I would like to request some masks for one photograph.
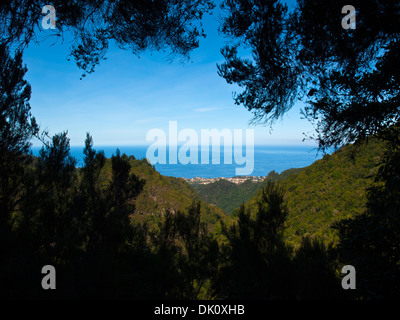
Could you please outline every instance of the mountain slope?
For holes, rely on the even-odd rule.
[[[249,200],[257,191],[263,182],[254,182],[247,180],[240,184],[236,184],[227,180],[222,179],[215,182],[210,183],[206,184],[201,184],[193,185],[193,187],[201,198],[209,204],[213,204],[222,209],[226,214],[231,214],[234,209]]]
[[[131,167],[131,171],[140,178],[145,180],[144,188],[135,201],[135,213],[132,217],[138,221],[158,222],[167,210],[173,212],[181,211],[185,212],[186,210],[193,201],[201,201],[201,215],[202,221],[210,224],[214,224],[220,219],[225,217],[225,213],[219,208],[205,202],[199,197],[195,191],[184,179],[164,176],[155,170],[154,166],[148,163],[146,159],[139,160],[130,155],[129,160]],[[107,159],[106,163],[103,169],[103,175],[111,177],[111,160]]]
[[[384,151],[384,143],[373,137],[367,142],[347,145],[330,155],[326,155],[321,159],[291,175],[279,182],[285,190],[285,200],[289,209],[289,215],[287,220],[286,241],[296,246],[304,235],[321,237],[326,242],[333,242],[337,241],[336,231],[330,227],[336,221],[354,216],[364,211],[366,204],[366,190],[375,183],[374,178],[378,170],[380,158]],[[260,189],[256,195],[245,204],[246,208],[254,213],[256,209],[256,202],[260,195]]]
[[[222,209],[227,215],[232,215],[235,209],[249,200],[257,193],[257,190],[264,186],[268,180],[279,181],[292,174],[298,171],[300,169],[290,169],[279,174],[272,170],[265,179],[261,181],[253,181],[249,179],[242,183],[234,183],[224,179],[217,180],[217,181],[205,184],[191,184],[202,200],[206,201],[207,203],[215,205]]]

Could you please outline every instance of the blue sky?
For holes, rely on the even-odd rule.
[[[168,132],[169,121],[178,121],[178,131],[187,128],[194,129],[200,134],[200,129],[243,129],[254,128],[256,144],[287,145],[313,144],[311,141],[302,142],[304,132],[309,133],[314,130],[307,120],[301,119],[300,112],[301,104],[298,104],[274,125],[271,132],[270,127],[249,125],[253,115],[242,106],[235,105],[231,92],[239,90],[235,86],[227,84],[224,79],[218,76],[216,64],[224,61],[219,49],[225,44],[225,40],[217,32],[218,26],[217,15],[204,18],[204,27],[208,37],[200,40],[200,47],[192,52],[190,61],[182,63],[178,57],[171,63],[168,59],[168,54],[145,52],[139,58],[127,51],[111,47],[107,54],[107,60],[98,65],[95,72],[80,80],[82,73],[72,60],[67,62],[70,44],[66,38],[63,43],[59,40],[53,45],[55,39],[51,37],[39,45],[31,43],[24,53],[24,61],[28,68],[26,78],[32,86],[31,108],[42,129],[47,129],[51,135],[68,129],[71,145],[83,145],[86,132],[91,132],[96,146],[149,145],[146,141],[146,133],[155,127]],[[39,37],[43,38],[53,31],[41,30]],[[40,145],[39,141],[33,141],[34,145]]]

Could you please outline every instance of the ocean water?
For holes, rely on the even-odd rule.
[[[254,157],[246,155],[246,151],[243,147],[242,155],[246,162],[241,165],[238,157],[237,160],[232,150],[231,165],[226,162],[224,158],[224,151],[222,146],[220,152],[220,159],[219,163],[213,163],[213,156],[215,161],[216,154],[210,148],[208,165],[203,163],[200,149],[197,158],[199,164],[182,164],[176,152],[177,163],[170,163],[169,154],[169,149],[166,150],[166,164],[155,163],[155,167],[157,171],[166,176],[190,178],[197,177],[211,178],[222,177],[228,178],[239,175],[237,169],[247,166],[249,171],[253,169],[250,173],[243,175],[262,176],[266,176],[270,171],[274,170],[279,173],[290,168],[299,168],[307,166],[311,164],[318,159],[322,158],[322,154],[317,154],[316,148],[308,145],[302,146],[263,146],[259,145],[254,147]],[[122,154],[132,155],[139,159],[146,158],[146,153],[149,146],[119,146],[118,148]],[[71,153],[78,161],[78,166],[83,166],[83,146],[71,146]],[[117,147],[105,146],[93,146],[97,151],[103,150],[107,158],[111,157],[116,151]],[[32,147],[33,155],[39,155],[40,147]],[[156,152],[155,157],[159,156]]]

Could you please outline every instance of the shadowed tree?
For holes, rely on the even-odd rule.
[[[82,203],[81,203],[84,212],[82,217],[83,223],[86,229],[83,231],[88,235],[87,244],[87,250],[90,251],[96,247],[99,240],[99,231],[105,208],[104,207],[104,191],[102,193],[100,177],[101,171],[105,164],[106,160],[103,151],[97,152],[93,148],[93,140],[89,133],[87,133],[85,141],[85,147],[83,151],[84,155],[84,160],[83,175],[80,186]]]
[[[40,156],[27,163],[24,169],[24,175],[20,186],[21,190],[18,196],[18,204],[13,212],[12,226],[16,242],[6,243],[12,250],[12,254],[4,265],[4,273],[5,281],[2,294],[6,296],[23,298],[44,297],[47,293],[40,287],[40,271],[43,266],[48,264],[53,265],[63,274],[62,269],[68,267],[79,250],[80,244],[78,215],[74,206],[76,194],[76,160],[69,154],[69,140],[65,132],[53,136],[50,142],[40,150]]]
[[[87,297],[107,297],[111,298],[126,297],[140,297],[140,288],[131,280],[140,277],[142,264],[149,257],[140,255],[143,246],[136,248],[136,239],[144,235],[145,230],[132,226],[129,216],[133,214],[135,209],[134,202],[136,198],[143,189],[144,181],[130,172],[131,166],[128,158],[125,154],[121,155],[118,149],[111,159],[111,177],[101,177],[101,171],[105,161],[103,152],[96,152],[92,147],[92,137],[87,133],[84,152],[85,156],[85,164],[81,186],[84,212],[82,221],[86,236],[84,240],[85,252],[85,259],[81,267],[83,271],[82,284],[82,296]],[[138,256],[144,260],[135,260]]]
[[[254,113],[254,121],[270,123],[282,116],[296,101],[301,100],[307,104],[302,113],[315,125],[316,131],[314,138],[318,141],[320,149],[324,150],[329,147],[336,147],[376,133],[399,120],[399,91],[398,80],[400,69],[398,60],[400,33],[400,9],[396,0],[385,1],[373,0],[351,2],[356,9],[356,29],[343,29],[341,21],[345,16],[341,9],[348,3],[344,1],[300,0],[291,12],[283,1],[275,0],[227,0],[222,4],[227,13],[220,30],[233,40],[234,44],[221,49],[226,61],[218,66],[219,73],[229,83],[238,84],[244,90],[235,97],[235,101]],[[248,58],[240,58],[239,49],[252,56]]]
[[[143,189],[144,181],[136,176],[135,174],[130,172],[131,166],[128,158],[126,154],[121,155],[119,149],[117,149],[116,154],[112,156],[111,160],[112,164],[112,178],[106,194],[106,201],[105,206],[107,211],[105,217],[104,223],[105,231],[103,241],[103,246],[109,246],[114,250],[118,250],[127,241],[131,241],[132,236],[129,218],[129,215],[133,213],[135,208],[134,201],[139,194]]]
[[[218,296],[234,299],[277,299],[294,298],[294,289],[293,272],[290,257],[290,248],[284,245],[283,238],[284,223],[287,215],[287,209],[283,201],[283,192],[275,183],[269,182],[267,186],[263,189],[261,198],[257,204],[257,210],[255,218],[250,218],[250,213],[245,211],[244,206],[240,208],[237,225],[233,225],[229,228],[223,228],[229,244],[221,249],[225,254],[226,259],[219,271],[218,277],[212,286]]]
[[[213,1],[207,0],[158,0],[154,1],[140,0],[131,1],[125,0],[111,1],[97,0],[73,1],[56,0],[51,2],[56,11],[56,30],[45,30],[49,36],[53,36],[56,40],[63,37],[64,33],[70,33],[74,36],[71,48],[71,54],[80,69],[87,73],[93,72],[95,67],[103,59],[111,42],[115,43],[118,47],[129,50],[137,55],[147,49],[155,51],[169,51],[173,55],[189,56],[189,52],[198,47],[198,37],[205,36],[201,23],[203,15],[211,12],[214,7]],[[0,28],[2,36],[0,43],[11,44],[21,49],[27,46],[30,41],[37,41],[42,31],[41,23],[44,16],[41,12],[44,5],[42,1],[32,0],[3,1],[0,6]]]
[[[140,288],[134,284],[142,274],[151,279],[151,272],[145,271],[147,262],[151,263],[159,258],[150,254],[146,242],[146,230],[131,226],[128,216],[134,212],[134,201],[143,187],[143,182],[130,172],[130,165],[126,155],[121,155],[119,151],[111,158],[111,180],[100,176],[105,164],[104,154],[93,151],[91,138],[88,134],[85,144],[85,167],[79,170],[75,168],[76,162],[69,154],[69,140],[65,133],[57,135],[40,151],[40,157],[23,164],[13,160],[22,161],[28,153],[32,136],[38,134],[38,126],[29,111],[30,86],[23,79],[26,69],[21,66],[22,56],[19,50],[26,48],[31,41],[38,41],[41,34],[42,9],[43,3],[35,0],[4,1],[0,5],[1,102],[0,118],[1,132],[0,150],[1,170],[0,202],[1,212],[1,248],[2,270],[0,279],[2,296],[40,297],[40,274],[31,276],[31,270],[38,270],[45,264],[54,263],[61,275],[58,296],[109,297],[141,297]],[[198,46],[199,38],[205,36],[201,23],[203,15],[211,12],[214,7],[212,1],[165,0],[149,1],[54,1],[50,4],[56,8],[56,31],[47,30],[45,35],[63,40],[66,34],[73,36],[71,56],[84,73],[91,73],[104,57],[111,42],[122,49],[126,49],[137,55],[146,50],[169,52],[173,56],[188,58],[191,51]],[[8,50],[16,53],[14,58],[9,58]],[[167,289],[157,291],[164,297]],[[131,293],[131,287],[138,291]]]
[[[218,258],[219,250],[217,241],[212,237],[207,230],[207,225],[200,221],[200,202],[193,202],[189,208],[187,213],[182,213],[178,211],[174,218],[176,231],[179,237],[182,241],[184,246],[184,251],[177,257],[179,270],[184,280],[184,287],[180,288],[179,298],[190,299],[199,299],[201,296],[201,291],[205,289],[206,284],[214,277],[218,269]]]
[[[216,296],[234,299],[325,299],[341,299],[346,298],[340,285],[340,281],[334,273],[338,265],[334,249],[327,247],[317,239],[304,238],[298,249],[294,253],[290,246],[285,244],[283,235],[288,211],[283,198],[284,194],[280,186],[270,181],[263,189],[257,204],[257,209],[253,218],[242,205],[239,212],[237,224],[223,230],[228,240],[228,245],[222,247],[221,253],[225,259],[221,258],[221,266],[213,284]]]
[[[50,144],[42,147],[36,167],[38,180],[38,184],[36,192],[36,200],[39,205],[37,208],[37,213],[40,227],[39,232],[36,236],[42,241],[41,246],[42,250],[41,254],[50,258],[55,261],[65,255],[69,257],[69,250],[78,244],[70,242],[75,238],[72,234],[76,231],[75,222],[75,213],[73,210],[73,205],[76,192],[76,168],[77,160],[70,155],[69,137],[67,139],[67,131],[53,136]]]
[[[28,69],[22,65],[22,53],[18,51],[14,57],[10,56],[8,48],[4,45],[0,45],[0,152],[0,207],[2,226],[6,225],[9,215],[15,204],[15,197],[23,170],[22,166],[31,145],[30,141],[33,136],[38,133],[38,127],[36,123],[35,118],[31,115],[29,101],[31,93],[31,88],[28,82],[23,78]]]
[[[187,212],[183,212],[179,211],[175,213],[166,212],[164,221],[160,224],[158,232],[153,233],[152,240],[155,250],[155,254],[159,261],[154,274],[159,278],[159,283],[156,287],[163,289],[164,298],[181,299],[195,299],[210,298],[209,283],[215,276],[218,269],[219,255],[219,247],[217,242],[207,229],[207,225],[200,219],[200,202],[193,202],[189,207]]]
[[[400,133],[399,126],[397,125],[386,130],[384,134],[389,142],[376,178],[378,184],[367,191],[367,210],[359,216],[339,222],[334,226],[339,230],[340,242],[338,246],[340,257],[343,263],[353,265],[357,273],[357,290],[354,290],[356,297],[364,299],[398,299],[400,292],[400,198],[400,140]]]
[[[8,46],[0,43],[0,262],[1,266],[6,265],[6,262],[15,247],[15,236],[12,232],[12,214],[18,204],[19,199],[19,195],[22,191],[22,187],[21,183],[24,178],[24,168],[30,160],[28,154],[31,143],[31,138],[38,133],[38,127],[36,123],[35,118],[31,115],[29,101],[31,93],[31,88],[28,82],[24,78],[27,68],[22,65],[22,52],[16,52],[15,56],[10,55]]]
[[[297,96],[297,90],[301,83],[299,76],[301,70],[295,61],[294,54],[296,47],[294,35],[290,29],[287,6],[279,1],[241,1],[223,1],[222,8],[226,10],[227,14],[221,25],[221,32],[234,41],[232,45],[225,46],[221,52],[227,62],[218,65],[218,74],[231,84],[236,84],[245,90],[234,96],[235,103],[243,106],[254,113],[256,121],[263,120],[272,123],[284,114],[292,105]],[[241,58],[239,54],[240,49],[244,50],[249,58]]]
[[[292,11],[280,0],[225,0],[224,7],[228,10],[221,29],[235,44],[222,49],[226,62],[218,66],[220,75],[229,83],[237,84],[244,89],[235,99],[236,103],[241,104],[254,113],[256,121],[271,123],[290,109],[298,99],[306,103],[301,113],[315,125],[316,132],[312,137],[318,142],[319,149],[323,151],[331,147],[337,148],[347,143],[362,141],[372,135],[376,135],[388,142],[388,149],[377,178],[380,185],[368,191],[368,203],[366,212],[360,216],[339,224],[340,238],[339,255],[343,262],[354,265],[360,275],[360,289],[356,294],[363,298],[384,298],[399,295],[399,260],[398,251],[400,240],[398,236],[399,217],[398,202],[400,195],[397,182],[399,176],[398,157],[399,140],[397,127],[400,119],[400,88],[399,84],[400,70],[400,6],[397,0],[376,0],[354,1],[350,4],[356,9],[356,29],[343,29],[342,24],[342,8],[349,3],[344,1],[298,0]],[[251,58],[243,58],[239,56],[250,53]]]
[[[345,299],[352,298],[352,291],[343,290],[340,280],[336,277],[335,273],[339,268],[337,257],[335,255],[335,251],[331,246],[327,246],[320,240],[316,238],[312,239],[308,237],[304,237],[300,245],[293,258],[293,264],[295,275],[295,285],[296,299],[307,300],[320,300]]]

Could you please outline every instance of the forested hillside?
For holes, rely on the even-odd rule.
[[[242,183],[234,183],[225,179],[221,179],[207,184],[203,184],[193,183],[191,184],[195,191],[197,192],[201,199],[222,209],[226,214],[231,215],[235,209],[238,209],[240,205],[245,203],[251,199],[257,192],[261,188],[269,181],[279,181],[292,174],[301,170],[296,168],[297,169],[290,169],[286,170],[280,174],[274,171],[272,171],[267,175],[263,181],[253,181],[248,179]]]
[[[336,231],[330,227],[337,221],[355,216],[365,211],[367,199],[366,192],[373,184],[384,150],[384,143],[376,138],[372,138],[367,141],[347,145],[330,155],[326,155],[321,159],[316,161],[311,165],[287,176],[279,182],[283,188],[289,212],[285,234],[285,240],[294,245],[298,245],[302,237],[307,235],[321,237],[326,243],[338,240]],[[256,203],[262,194],[260,189],[256,195],[246,203],[245,207],[253,212],[256,210]]]
[[[365,0],[349,5],[347,1],[305,0],[224,0],[217,3],[211,0],[103,1],[88,0],[84,2],[57,0],[46,6],[39,0],[16,0],[0,3],[0,239],[0,299],[95,299],[214,300],[309,299],[400,299],[400,8],[398,0]],[[89,119],[98,123],[99,135],[116,144],[124,141],[134,141],[148,128],[161,127],[177,118],[193,120],[191,130],[223,125],[223,119],[228,121],[236,142],[235,125],[243,126],[241,113],[231,120],[232,109],[218,96],[225,94],[208,74],[221,76],[234,89],[233,102],[253,114],[252,124],[273,125],[300,103],[302,116],[311,122],[314,130],[305,134],[317,144],[320,151],[339,150],[303,169],[270,174],[251,199],[226,216],[215,204],[229,211],[254,193],[252,186],[211,185],[210,190],[216,194],[206,198],[215,205],[207,205],[184,180],[161,176],[147,161],[130,158],[118,150],[107,160],[103,151],[94,149]],[[110,55],[122,61],[113,49],[125,49],[136,55],[159,52],[186,60],[197,56],[197,66],[180,85],[173,81],[172,72],[164,73],[157,55],[154,69],[147,68],[146,61],[123,75],[112,58],[108,69],[116,69],[111,79],[117,86],[110,88],[96,81],[82,85],[82,96],[73,90],[69,71],[56,77],[55,69],[68,70],[51,59],[53,52],[38,51],[26,63],[44,68],[35,82],[43,85],[31,102],[32,87],[26,77],[28,69],[23,58],[31,45],[52,38],[68,45],[67,61],[73,60],[86,80]],[[202,19],[213,12],[217,16],[218,30],[222,38],[218,55],[209,51],[192,54],[206,35]],[[86,134],[83,163],[80,168],[70,151],[70,138],[66,129],[77,130],[79,118]],[[53,92],[52,81],[71,94],[69,99],[64,99]],[[40,141],[40,156],[32,157],[32,141]],[[177,146],[162,133],[158,142],[162,145]],[[113,122],[119,138],[111,139],[109,127]],[[246,129],[246,152],[254,143]],[[31,103],[41,110],[38,115],[47,117],[36,120]],[[213,101],[203,101],[214,89],[218,94]],[[135,72],[141,68],[145,69],[145,78]],[[130,119],[124,111],[135,108]],[[108,95],[100,95],[103,88],[110,90]],[[64,128],[67,117],[73,126]],[[205,87],[199,86],[199,78],[205,81]],[[181,99],[184,92],[193,99]],[[126,90],[132,95],[120,98]],[[124,119],[129,127],[120,127]],[[217,66],[211,73],[208,65]]]
[[[199,201],[201,205],[201,217],[203,221],[214,225],[219,219],[224,218],[225,214],[220,208],[202,201],[193,188],[183,179],[161,175],[152,165],[148,163],[146,159],[136,160],[134,156],[130,156],[128,160],[131,167],[131,172],[144,181],[145,181],[142,192],[138,196],[135,201],[135,219],[138,221],[157,221],[168,211],[175,213],[178,211],[185,211],[191,205],[193,201]],[[101,174],[109,179],[111,177],[112,169],[111,159],[107,158]]]
[[[194,191],[195,189],[201,199],[220,208],[227,214],[231,214],[233,210],[239,206],[243,203],[247,202],[257,191],[264,182],[252,182],[251,180],[247,180],[240,184],[236,184],[232,182],[222,179],[218,180],[218,181],[207,184],[201,184],[193,185]]]

